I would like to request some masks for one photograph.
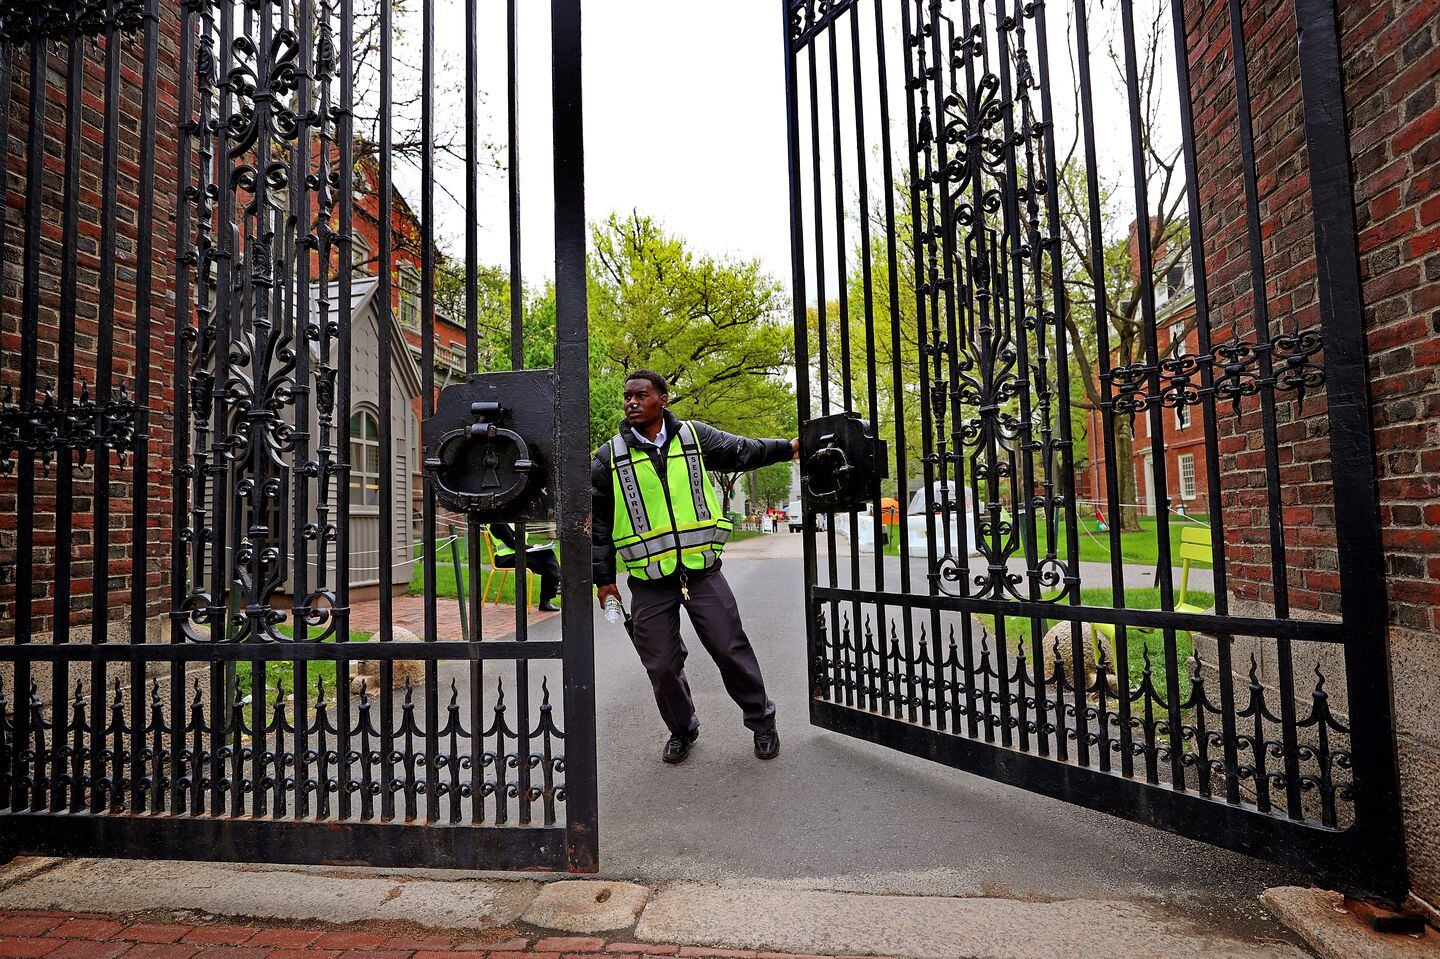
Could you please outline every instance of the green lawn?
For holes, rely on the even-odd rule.
[[[282,687],[287,695],[294,691],[294,662],[287,660],[264,662],[266,698],[272,701],[279,696]],[[306,687],[313,696],[317,681],[323,680],[328,696],[333,696],[335,688],[336,666],[334,661],[315,660],[308,663]],[[254,663],[239,661],[236,665],[236,678],[242,698],[250,695],[254,685]],[[373,633],[350,631],[350,643],[363,643],[372,639]],[[290,626],[280,626],[277,631],[287,636],[294,636]],[[331,636],[327,642],[334,642]]]
[[[732,531],[728,541],[732,543],[768,534],[757,530],[737,530]]]
[[[1127,632],[1128,669],[1131,685],[1139,684],[1144,668],[1144,653],[1147,648],[1150,652],[1153,684],[1160,690],[1164,689],[1164,636],[1161,630],[1144,630],[1132,627]],[[1188,696],[1190,688],[1188,660],[1194,648],[1189,632],[1176,631],[1177,663],[1180,670],[1180,689],[1182,698]],[[1128,588],[1125,593],[1125,605],[1128,609],[1160,609],[1160,591],[1158,587]],[[1020,616],[1007,616],[1005,622],[1007,644],[1012,647],[1017,637],[1026,640],[1026,652],[1030,650],[1028,640],[1031,635],[1030,619]],[[1081,590],[1082,603],[1086,606],[1112,606],[1113,596],[1109,586]],[[1187,601],[1203,608],[1213,607],[1213,594],[1192,588],[1188,594]],[[994,618],[988,615],[976,615],[976,620],[993,634]],[[1042,628],[1042,635],[1061,620],[1046,619]],[[1105,653],[1113,668],[1114,651],[1108,648]]]
[[[452,561],[451,547],[446,545],[441,547],[436,556],[436,595],[441,598],[455,600],[459,597],[456,568]],[[493,588],[487,599],[492,603],[513,604],[515,599],[515,575],[510,573],[500,577],[498,596]],[[417,561],[414,567],[414,575],[409,588],[409,595],[424,595],[426,586],[424,563]],[[463,537],[458,543],[460,560],[459,575],[465,578],[465,591],[468,600],[472,585],[466,560],[468,547]],[[482,588],[490,569],[489,565],[481,564],[474,584]],[[417,560],[422,559],[422,546],[417,546],[414,553]]]
[[[1153,566],[1157,563],[1159,544],[1157,516],[1139,516],[1140,532],[1121,533],[1121,557],[1125,563]],[[1109,531],[1097,531],[1094,517],[1081,519],[1078,540],[1080,560],[1085,561],[1109,562],[1111,558],[1111,535]],[[1172,557],[1176,555],[1180,544],[1181,532],[1186,526],[1208,525],[1208,516],[1179,517],[1171,515],[1168,529]],[[1037,530],[1037,550],[1042,556],[1047,549],[1048,536],[1042,521]],[[1063,521],[1057,525],[1057,548],[1061,556],[1065,554],[1067,534]]]
[[[1121,533],[1121,556],[1124,563],[1153,566],[1158,562],[1157,518],[1150,516],[1139,516],[1140,532]],[[1080,561],[1110,562],[1110,532],[1096,530],[1095,521],[1093,517],[1081,519],[1078,540]],[[1201,515],[1183,518],[1171,515],[1169,528],[1172,555],[1176,554],[1180,542],[1181,530],[1187,526],[1208,524],[1208,517]],[[1049,537],[1042,521],[1037,530],[1037,553],[1042,556],[1046,553]],[[890,537],[884,548],[885,555],[896,556],[900,555],[898,527],[892,527],[896,534]],[[1067,547],[1066,525],[1061,521],[1057,527],[1057,553],[1063,557]],[[1021,545],[1016,555],[1024,558],[1023,529],[1019,533]],[[911,516],[911,524],[924,524],[924,516]]]

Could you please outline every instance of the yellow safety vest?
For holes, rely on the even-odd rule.
[[[611,470],[615,504],[612,531],[618,557],[632,577],[650,580],[674,574],[678,563],[694,571],[714,567],[734,525],[722,515],[719,496],[709,476],[691,423],[682,422],[663,454],[665,474],[663,481],[651,457],[642,453],[636,456],[620,434],[611,439]]]

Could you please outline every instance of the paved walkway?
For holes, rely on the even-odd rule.
[[[487,640],[496,640],[510,637],[515,633],[516,619],[514,606],[508,603],[504,604],[487,603],[483,605],[479,638]],[[390,620],[394,627],[406,629],[420,637],[424,637],[424,597],[416,595],[403,595],[394,597]],[[437,640],[458,641],[463,639],[459,605],[456,599],[436,598]],[[353,604],[350,619],[351,630],[363,632],[378,632],[381,620],[380,604],[377,599]],[[557,617],[559,613],[543,613],[531,607],[528,611],[528,623],[533,625]]]
[[[1265,923],[1217,922],[1201,910],[1177,910],[1168,904],[1100,898],[1041,901],[994,897],[902,896],[828,892],[810,889],[710,882],[643,884],[597,879],[482,878],[474,873],[196,863],[29,859],[0,870],[0,957],[7,959],[524,959],[616,956],[793,959],[798,956],[862,956],[919,959],[1045,959],[1082,954],[1117,959],[1304,959],[1306,952]]]

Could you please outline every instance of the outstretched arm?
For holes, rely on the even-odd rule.
[[[775,439],[760,439],[740,437],[699,422],[694,422],[694,430],[708,469],[724,472],[750,471],[775,463],[788,461],[794,458],[796,448],[793,440]]]

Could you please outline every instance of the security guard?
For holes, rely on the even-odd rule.
[[[687,652],[680,635],[679,609],[683,604],[700,639],[720,669],[727,691],[743,712],[745,725],[753,732],[756,757],[772,759],[779,753],[774,704],[767,696],[757,659],[743,628],[735,598],[720,569],[720,554],[731,530],[708,470],[748,471],[798,456],[798,440],[741,438],[701,423],[681,421],[667,409],[670,394],[665,378],[652,370],[637,370],[624,384],[625,419],[620,432],[598,451],[592,465],[594,578],[600,603],[620,594],[616,585],[617,557],[629,574],[635,646],[650,677],[659,710],[671,733],[661,756],[666,763],[682,763],[699,734],[699,722],[683,667]]]
[[[538,610],[548,612],[558,611],[559,607],[553,602],[559,591],[561,575],[559,563],[553,547],[547,548],[537,547],[529,543],[527,534],[525,548],[527,552],[526,561],[527,575],[539,574],[541,584]],[[494,560],[496,569],[514,569],[516,565],[517,536],[514,527],[503,522],[489,525],[489,529],[494,545]]]

